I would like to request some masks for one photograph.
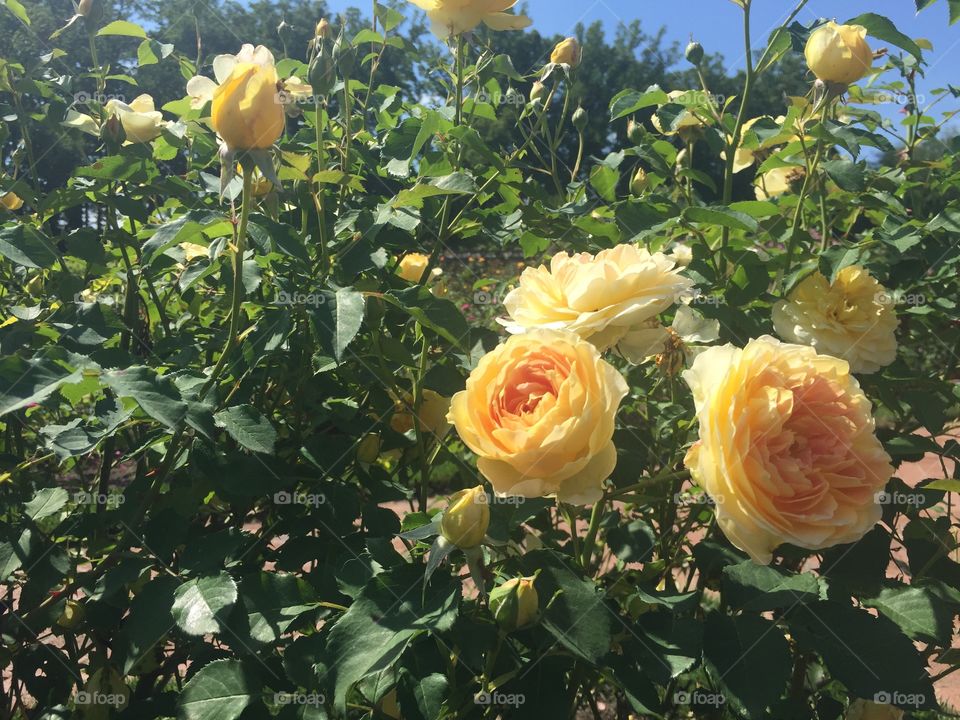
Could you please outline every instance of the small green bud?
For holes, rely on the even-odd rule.
[[[309,67],[309,76],[310,84],[314,92],[319,95],[328,95],[336,84],[336,75],[334,62],[329,52],[325,48],[315,56]]]
[[[687,46],[685,52],[686,59],[695,66],[700,66],[704,56],[704,50],[701,44],[692,40]]]
[[[579,132],[583,132],[587,125],[588,121],[588,113],[582,106],[577,108],[572,117],[572,122],[574,126]]]
[[[638,146],[642,142],[644,135],[644,131],[642,125],[633,119],[629,119],[627,125],[627,136],[631,143]]]
[[[539,618],[539,597],[534,585],[534,577],[512,578],[490,592],[489,607],[497,622],[503,629],[509,632],[535,623]]]

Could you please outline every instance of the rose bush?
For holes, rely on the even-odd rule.
[[[923,71],[947,57],[872,10],[841,23],[813,19],[800,0],[767,38],[751,36],[751,0],[717,4],[716,21],[743,27],[751,61],[735,80],[721,76],[719,58],[692,40],[662,87],[625,74],[613,97],[596,97],[598,69],[618,73],[625,51],[600,52],[595,32],[541,39],[511,0],[373,2],[373,17],[285,17],[273,35],[254,22],[226,47],[191,7],[189,42],[172,42],[133,8],[90,0],[68,9],[10,0],[0,10],[16,26],[18,42],[0,50],[0,671],[0,718],[346,719],[621,718],[827,719],[953,717],[960,585],[956,518],[960,249],[960,144],[949,130],[958,92],[926,87]],[[883,104],[892,95],[909,99],[893,121]],[[46,172],[65,157],[76,160],[70,173]],[[256,22],[276,9],[259,4],[248,13]]]

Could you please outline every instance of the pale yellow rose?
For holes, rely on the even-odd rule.
[[[431,22],[432,32],[441,39],[471,31],[482,23],[491,29],[499,31],[525,28],[531,24],[531,20],[525,16],[512,14],[505,12],[516,4],[517,0],[407,0],[425,11]]]
[[[416,283],[420,281],[429,263],[429,256],[421,253],[408,253],[401,258],[398,268],[398,274],[405,280],[412,283]]]
[[[873,53],[866,40],[866,29],[858,25],[841,25],[831,21],[812,32],[805,46],[805,56],[808,66],[815,76],[822,81],[845,85],[855,82],[863,77],[872,69]]]
[[[540,330],[513,336],[482,358],[466,382],[466,389],[454,395],[448,419],[453,423],[464,443],[478,456],[477,469],[490,481],[497,494],[531,497],[556,495],[560,501],[581,504],[593,503],[602,496],[601,485],[616,466],[617,454],[612,439],[617,408],[629,389],[619,372],[601,358],[596,348],[573,333]]]
[[[787,298],[774,306],[772,314],[775,330],[786,341],[813,346],[818,352],[845,359],[854,373],[872,373],[892,363],[896,359],[897,345],[895,333],[899,323],[894,308],[894,297],[861,266],[853,265],[840,270],[833,285],[819,272],[815,272],[800,282]]]
[[[147,143],[159,136],[162,129],[166,124],[163,120],[161,113],[155,109],[154,100],[149,94],[141,94],[128,104],[113,98],[107,102],[105,109],[108,115],[115,115],[120,120],[127,142],[136,143]]]
[[[211,124],[230,150],[249,150],[269,148],[282,135],[285,125],[284,100],[285,92],[277,74],[272,53],[265,47],[245,44],[237,55],[219,55],[212,61],[216,82],[204,76],[195,76],[187,84],[187,91],[191,99],[191,107],[199,109],[211,100]]]
[[[582,49],[576,38],[572,37],[568,37],[556,44],[551,54],[550,61],[555,64],[565,64],[575,68],[580,64]]]
[[[882,516],[876,496],[893,473],[890,459],[875,435],[871,404],[843,360],[824,355],[807,346],[785,344],[769,336],[749,341],[743,350],[730,345],[705,349],[682,376],[693,391],[700,436],[684,458],[694,481],[715,499],[717,522],[730,541],[759,563],[769,563],[774,549],[784,542],[815,551],[860,539]]]
[[[805,175],[805,169],[800,166],[786,166],[772,169],[764,173],[756,179],[755,195],[758,200],[767,200],[785,193],[801,183]]]
[[[620,352],[633,361],[639,361],[635,348],[641,344],[645,349],[650,343],[650,329],[656,327],[656,317],[691,291],[693,281],[681,275],[675,262],[661,253],[651,253],[632,244],[622,244],[595,254],[583,253],[571,256],[564,251],[554,255],[549,266],[527,267],[520,276],[519,284],[503,301],[510,318],[499,320],[509,332],[517,334],[536,329],[567,330],[575,333],[594,344],[601,352],[616,345]]]
[[[898,708],[889,704],[875,702],[862,699],[856,699],[850,706],[846,716],[846,720],[900,720],[904,717],[904,712]]]

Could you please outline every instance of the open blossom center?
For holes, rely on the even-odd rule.
[[[554,407],[562,386],[570,371],[569,361],[559,355],[551,358],[541,357],[521,360],[515,367],[511,368],[503,389],[495,398],[495,406],[491,408],[491,414],[503,424],[519,422],[526,424],[533,424]]]

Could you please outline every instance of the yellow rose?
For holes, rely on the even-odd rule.
[[[632,179],[630,187],[633,194],[638,197],[642,196],[646,192],[649,187],[649,182],[647,174],[643,168],[638,168]]]
[[[659,117],[655,113],[651,118],[651,122],[658,131],[665,135],[683,134],[700,129],[705,126],[705,120],[702,114],[698,113],[696,108],[698,96],[695,92],[678,90],[668,92],[669,103],[683,105],[687,107],[681,112],[672,129],[663,127]]]
[[[655,318],[689,292],[694,283],[681,275],[674,261],[659,252],[653,254],[632,244],[622,244],[595,254],[583,253],[571,256],[564,252],[557,253],[550,261],[550,267],[526,268],[521,275],[518,286],[503,299],[510,320],[500,320],[509,332],[517,334],[534,329],[568,330],[591,342],[601,351],[614,346],[629,359],[637,361],[637,347],[650,347],[650,330],[656,328]]]
[[[105,107],[107,114],[115,116],[120,120],[127,142],[147,143],[159,136],[165,124],[159,111],[156,111],[153,98],[148,94],[141,94],[128,104],[115,99],[109,100]]]
[[[19,209],[23,206],[23,200],[16,194],[12,192],[6,192],[0,196],[0,205],[9,211],[13,212]]]
[[[441,533],[447,541],[462,549],[472,548],[480,545],[486,535],[490,519],[490,514],[487,496],[482,484],[472,488],[459,491],[451,497],[441,519]]]
[[[442,396],[430,389],[424,389],[422,393],[422,399],[419,416],[421,428],[427,432],[431,432],[441,438],[450,429],[446,418],[450,405],[450,399]],[[413,413],[414,401],[412,395],[407,394],[396,403],[394,412],[390,419],[390,425],[393,430],[399,433],[404,433],[414,429]]]
[[[245,44],[237,55],[219,55],[212,61],[217,83],[204,76],[195,76],[186,85],[192,108],[202,108],[207,101],[212,101],[211,112],[212,125],[230,150],[248,150],[268,148],[282,135],[285,125],[285,116],[273,56],[267,48]]]
[[[808,66],[817,78],[825,82],[848,85],[862,78],[872,69],[873,53],[866,41],[866,29],[858,25],[839,25],[835,22],[831,21],[812,32],[805,46],[805,56]]]
[[[575,68],[580,64],[582,53],[582,49],[576,38],[572,37],[567,37],[556,45],[553,50],[550,57],[550,61],[555,64],[565,64]]]
[[[426,12],[431,22],[431,28],[434,34],[441,39],[471,31],[481,23],[486,24],[490,29],[499,31],[525,28],[531,24],[531,20],[525,16],[503,12],[514,6],[518,0],[407,0]]]
[[[905,715],[903,711],[889,704],[877,703],[872,701],[861,699],[857,699],[851,704],[846,716],[846,720],[900,720]]]
[[[767,335],[749,342],[742,350],[731,345],[709,348],[698,355],[683,377],[692,390],[699,424],[699,440],[689,449],[685,461],[694,481],[715,499],[718,524],[733,544],[748,553],[757,563],[770,563],[773,549],[785,542],[815,551],[860,539],[879,520],[882,510],[875,497],[893,473],[889,457],[875,435],[871,406],[845,361],[821,354],[806,346],[785,344]]]
[[[539,614],[539,597],[534,584],[535,577],[511,578],[491,591],[489,601],[489,608],[500,626],[506,630],[510,631],[530,625],[537,621]]]
[[[398,268],[398,274],[405,280],[412,283],[416,283],[420,281],[429,263],[429,256],[421,253],[407,253],[400,261]]]
[[[895,313],[893,296],[861,266],[851,265],[840,270],[832,286],[821,273],[815,272],[807,277],[792,291],[787,299],[776,304],[772,311],[773,322],[778,335],[787,341],[812,346],[819,352],[847,360],[854,373],[872,373],[892,363],[896,359],[897,347],[895,332],[899,323]]]
[[[618,457],[612,439],[617,408],[629,389],[619,372],[601,358],[596,348],[573,333],[538,330],[513,336],[482,358],[466,382],[466,389],[454,395],[448,417],[467,446],[478,455],[477,468],[499,495],[534,497],[556,495],[560,501],[579,504],[593,503],[602,496],[601,485],[614,469]]]
[[[755,195],[758,200],[767,200],[785,193],[791,190],[793,186],[801,181],[805,174],[804,168],[799,166],[786,166],[769,170],[759,177],[755,189]]]

